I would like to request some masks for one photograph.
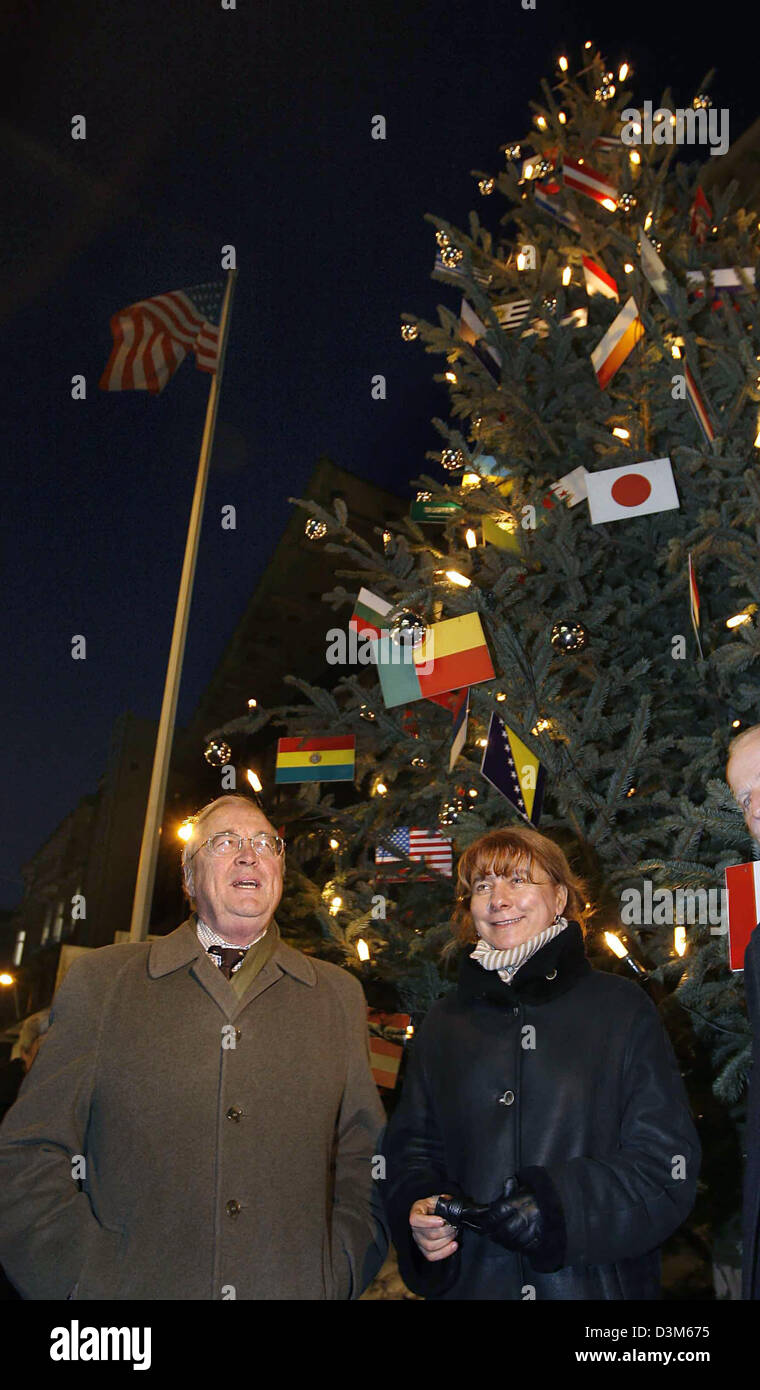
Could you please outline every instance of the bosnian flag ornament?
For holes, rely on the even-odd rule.
[[[591,523],[597,524],[680,507],[670,460],[665,458],[599,471],[585,473]]]

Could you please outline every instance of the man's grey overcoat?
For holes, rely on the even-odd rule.
[[[240,999],[199,943],[192,919],[158,942],[104,946],[74,962],[55,997],[51,1030],[0,1131],[0,1261],[23,1296],[30,1299],[325,1300],[357,1298],[380,1267],[388,1245],[371,1170],[384,1116],[369,1067],[365,999],[357,980],[338,967],[306,956],[282,942]]]

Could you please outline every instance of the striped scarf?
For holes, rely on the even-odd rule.
[[[519,968],[543,946],[568,926],[567,919],[560,916],[545,930],[532,938],[513,947],[499,950],[493,947],[483,938],[479,938],[477,946],[471,953],[471,958],[477,961],[485,970],[496,970],[504,983],[510,983]]]

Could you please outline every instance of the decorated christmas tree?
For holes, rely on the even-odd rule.
[[[716,130],[705,78],[687,111],[678,111],[666,90],[657,109],[635,95],[625,63],[615,73],[588,44],[576,62],[564,58],[532,107],[532,129],[505,146],[505,168],[475,173],[482,213],[472,213],[466,232],[432,215],[431,257],[443,297],[436,325],[403,313],[403,339],[439,357],[451,404],[428,472],[418,478],[407,525],[370,543],[356,534],[341,502],[333,514],[302,498],[314,539],[335,557],[335,584],[327,601],[325,681],[321,689],[293,680],[299,696],[288,709],[254,712],[249,731],[278,720],[294,743],[281,745],[276,785],[264,789],[264,803],[292,845],[287,913],[316,931],[312,947],[356,970],[376,1008],[417,1020],[454,978],[443,945],[450,940],[455,856],[488,828],[530,821],[560,843],[588,885],[587,950],[597,968],[635,972],[660,1004],[701,1117],[725,1129],[737,1182],[711,1224],[730,1217],[738,1202],[737,1135],[724,1123],[727,1110],[739,1123],[750,1041],[740,978],[728,968],[722,869],[750,857],[746,832],[722,778],[731,734],[756,720],[759,486],[757,474],[760,326],[755,282],[758,213],[737,205],[735,185],[709,202],[689,143]],[[397,1044],[405,1031],[399,1017],[374,1031]]]

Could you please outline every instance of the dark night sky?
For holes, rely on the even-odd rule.
[[[0,152],[3,196],[0,301],[3,349],[3,650],[7,652],[0,906],[19,901],[19,868],[103,772],[113,720],[124,708],[157,718],[209,380],[186,362],[159,398],[96,390],[110,347],[110,315],[137,299],[219,277],[220,245],[235,243],[240,268],[179,710],[180,722],[190,714],[289,515],[287,495],[299,494],[319,454],[404,495],[438,440],[429,418],[446,410],[444,393],[430,382],[441,363],[399,337],[402,310],[433,318],[438,301],[456,305],[456,293],[430,280],[435,241],[425,211],[462,223],[473,205],[493,228],[503,207],[479,197],[469,170],[501,168],[500,145],[526,133],[529,101],[564,47],[577,66],[583,39],[593,38],[614,66],[625,57],[635,65],[634,89],[640,102],[671,84],[676,104],[687,104],[709,65],[717,67],[713,102],[730,110],[732,139],[757,115],[754,45],[738,42],[746,10],[729,4],[700,31],[684,8],[648,3],[623,7],[542,0],[529,12],[516,0],[412,0],[325,6],[240,0],[232,13],[215,1],[103,0],[58,8],[29,1],[6,5],[0,21],[4,67]],[[221,532],[218,508],[231,501],[238,509],[238,531]],[[79,371],[87,377],[88,401],[70,401],[70,377]],[[380,371],[388,378],[388,400],[370,400],[370,376]],[[87,116],[87,141],[71,141],[71,116]],[[70,659],[72,634],[87,637],[87,661]],[[387,118],[387,141],[369,138],[374,113]]]

